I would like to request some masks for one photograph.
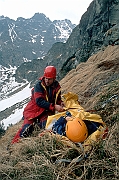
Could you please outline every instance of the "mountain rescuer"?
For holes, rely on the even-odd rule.
[[[12,141],[12,143],[18,142],[21,137],[26,137],[30,135],[33,132],[34,128],[34,124],[38,124],[41,129],[45,128],[46,123],[48,115],[52,115],[55,114],[55,111],[62,112],[63,112],[63,108],[64,104],[62,100],[61,99],[61,87],[59,83],[56,79],[56,68],[53,66],[47,66],[44,71],[44,73],[43,77],[40,77],[39,80],[34,87],[31,92],[31,99],[27,105],[24,109],[23,113],[23,117],[24,121],[22,126],[16,134]]]

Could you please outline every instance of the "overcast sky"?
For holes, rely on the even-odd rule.
[[[75,24],[79,24],[81,17],[86,11],[89,5],[93,0],[0,0],[0,16],[4,15],[6,18],[6,16],[10,18],[15,20],[19,17],[27,18],[31,18],[35,13],[42,13],[46,15],[51,21],[56,20],[62,20],[67,19],[71,20],[71,22]]]

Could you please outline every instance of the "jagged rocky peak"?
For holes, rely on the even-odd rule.
[[[31,18],[36,20],[39,21],[45,18],[50,19],[46,17],[45,14],[41,13],[35,13],[33,17]],[[50,20],[49,19],[49,21],[50,21]]]

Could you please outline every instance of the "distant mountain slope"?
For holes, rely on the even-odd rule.
[[[7,66],[8,68],[8,65],[15,66],[19,66],[22,62],[34,59],[43,57],[45,55],[55,42],[66,42],[72,31],[76,25],[71,23],[71,21],[66,19],[64,20],[56,20],[52,22],[52,21],[43,14],[41,13],[37,13],[32,17],[33,18],[25,19],[21,17],[16,20],[16,21],[11,19],[7,17],[1,16],[0,19],[0,65]]]

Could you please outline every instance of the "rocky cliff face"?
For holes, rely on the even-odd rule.
[[[89,57],[105,47],[109,45],[114,45],[119,44],[119,0],[107,0],[103,1],[97,0],[93,0],[86,12],[83,15],[81,19],[80,24],[73,29],[73,31],[68,39],[62,52],[60,52],[57,56],[56,58],[55,53],[56,52],[49,51],[45,59],[45,60],[50,61],[50,64],[54,64],[58,66],[59,70],[59,78],[62,79],[67,73],[69,71],[73,68],[74,68],[81,62],[86,62]]]

